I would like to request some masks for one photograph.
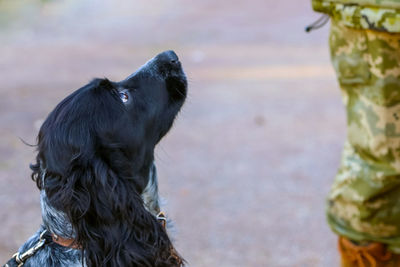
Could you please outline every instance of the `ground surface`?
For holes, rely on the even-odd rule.
[[[273,266],[338,266],[335,238],[324,221],[324,200],[336,170],[345,133],[345,119],[338,88],[330,62],[327,42],[328,26],[311,34],[304,33],[303,27],[320,17],[312,12],[309,1],[274,1],[270,0],[236,1],[190,1],[180,0],[118,1],[47,1],[39,3],[24,1],[0,0],[0,222],[0,263],[5,261],[37,228],[41,221],[37,190],[30,180],[28,164],[34,160],[34,149],[23,144],[19,138],[34,144],[38,128],[45,117],[62,98],[94,77],[107,77],[114,80],[121,80],[158,52],[173,48],[180,57],[190,81],[189,98],[173,129],[158,147],[156,155],[160,178],[160,192],[168,200],[166,210],[177,226],[176,247],[192,266]]]

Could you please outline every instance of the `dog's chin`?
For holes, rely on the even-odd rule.
[[[155,56],[153,64],[157,65],[158,71],[164,79],[166,84],[167,89],[169,93],[171,100],[179,102],[183,102],[185,100],[187,92],[187,79],[182,67],[182,65],[177,55],[172,51],[167,51]]]
[[[174,102],[182,102],[185,100],[187,93],[187,81],[185,76],[182,72],[182,75],[178,76],[171,76],[166,78],[165,83],[166,81],[166,85],[169,95],[170,99]]]

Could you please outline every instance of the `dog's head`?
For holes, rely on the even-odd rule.
[[[106,79],[96,79],[65,98],[50,114],[41,127],[38,137],[38,152],[36,164],[32,165],[33,176],[39,188],[45,191],[50,204],[67,215],[76,235],[75,239],[84,252],[86,264],[96,266],[161,266],[180,262],[166,234],[155,218],[143,206],[141,195],[148,182],[150,169],[153,163],[154,147],[169,130],[186,97],[187,87],[186,77],[176,54],[170,50],[156,56],[123,81],[113,82]]]

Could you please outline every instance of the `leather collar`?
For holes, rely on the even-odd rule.
[[[55,234],[51,234],[52,240],[55,243],[61,246],[68,247],[74,249],[80,249],[80,247],[75,241],[75,239],[69,239],[58,236]]]
[[[75,240],[76,239],[68,238],[64,238],[52,233],[51,236],[53,242],[59,245],[64,247],[68,247],[74,249],[80,249],[79,243],[78,245]],[[163,227],[166,228],[167,220],[166,216],[164,212],[159,212],[156,217]]]

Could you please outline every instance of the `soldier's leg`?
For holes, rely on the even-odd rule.
[[[327,209],[328,221],[333,230],[339,235],[355,241],[364,242],[378,242],[388,247],[391,252],[400,253],[400,34],[355,29],[344,26],[341,22],[333,19],[331,29],[330,41],[332,61],[338,77],[347,113],[348,133],[342,157],[341,165],[329,196]]]

